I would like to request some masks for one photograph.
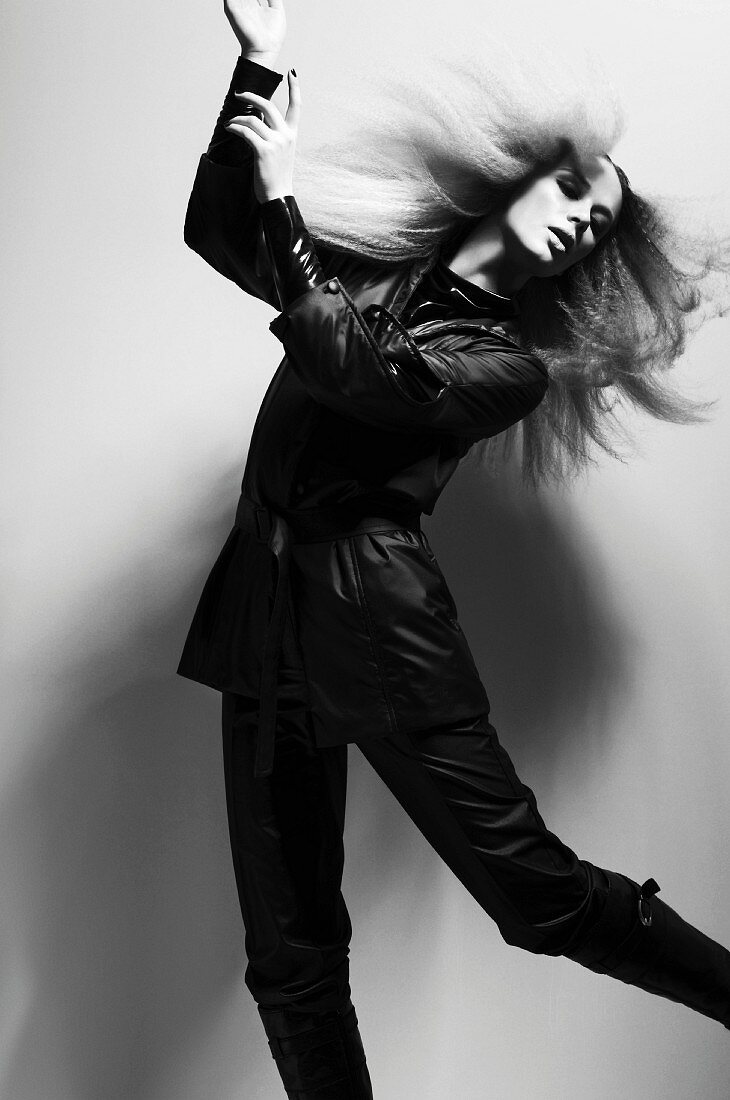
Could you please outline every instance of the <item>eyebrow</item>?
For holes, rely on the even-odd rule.
[[[586,189],[586,190],[590,190],[591,185],[589,180],[585,176],[578,168],[571,166],[568,170],[574,173],[574,174]],[[614,221],[614,216],[611,210],[603,204],[595,204],[597,210],[603,213],[608,217],[609,225]]]

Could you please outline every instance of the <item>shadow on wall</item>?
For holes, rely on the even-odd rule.
[[[275,1079],[257,1015],[243,983],[244,942],[227,832],[219,725],[220,695],[175,676],[176,663],[203,580],[230,527],[232,502],[227,474],[225,491],[207,495],[226,504],[168,537],[195,548],[200,571],[159,595],[153,565],[137,562],[126,574],[107,578],[105,591],[83,611],[91,623],[102,609],[123,609],[114,646],[83,649],[83,657],[59,669],[55,697],[36,700],[35,735],[39,750],[4,803],[2,825],[10,853],[2,881],[15,884],[1,902],[20,947],[5,956],[22,960],[8,981],[19,1017],[5,1037],[3,1094],[22,1100],[53,1095],[54,1100],[117,1100],[167,1095],[177,1073],[180,1097],[198,1095],[193,1078],[197,1046],[224,1027],[220,1018],[230,1012],[231,1046],[241,1055],[241,1075],[252,1095],[264,1095]],[[565,503],[518,493],[511,479],[493,485],[465,467],[449,487],[427,529],[461,612],[461,620],[491,698],[493,719],[509,752],[531,757],[538,776],[560,769],[567,738],[581,737],[591,753],[605,735],[605,717],[625,675],[626,644]],[[393,796],[383,791],[382,806],[357,802],[356,848],[348,854],[348,906],[362,917],[372,904],[372,855],[387,894],[403,887],[404,848],[411,845],[410,823],[389,809]],[[207,1059],[207,1095],[218,1094]],[[221,1096],[232,1066],[221,1061]],[[358,771],[369,765],[356,753]]]
[[[489,695],[493,721],[508,743],[528,752],[544,772],[576,736],[590,755],[597,753],[612,734],[611,704],[627,690],[630,678],[632,640],[625,625],[618,619],[600,558],[589,545],[568,497],[544,490],[534,494],[522,487],[512,465],[500,479],[489,480],[474,466],[466,466],[449,485],[428,529],[460,612],[460,619]]]
[[[100,615],[113,616],[117,644],[96,650],[86,637],[58,659],[48,688],[30,696],[31,728],[36,748],[4,797],[0,824],[3,834],[2,898],[4,996],[0,1094],[18,1100],[117,1100],[228,1095],[233,1067],[224,1059],[211,1067],[210,1045],[227,1040],[241,1059],[240,1075],[261,1096],[276,1078],[257,1014],[245,1012],[243,931],[228,840],[222,762],[219,694],[174,674],[185,634],[207,572],[230,528],[239,471],[208,487],[204,513],[163,535],[180,560],[196,562],[165,589],[159,582],[165,546],[158,546],[148,561],[124,562],[125,572],[105,577],[104,592],[90,594],[80,614],[90,636]]]

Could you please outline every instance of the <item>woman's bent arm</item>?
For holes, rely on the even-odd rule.
[[[269,100],[284,77],[242,55],[238,60],[207,151],[201,155],[187,209],[184,228],[184,242],[221,274],[234,282],[244,291],[278,308],[278,299],[263,240],[258,203],[253,190],[254,160],[251,148],[224,128],[231,118],[242,113],[241,101],[235,98],[235,92],[252,91]]]
[[[477,324],[452,327],[451,331],[418,345],[397,325],[376,336],[339,279],[332,279],[304,293],[268,326],[285,347],[290,364],[310,394],[317,401],[344,416],[395,431],[454,435],[475,441],[499,434],[534,410],[548,391],[548,373],[541,360]]]
[[[529,414],[544,397],[549,383],[544,363],[512,342],[477,324],[453,325],[427,341],[414,336],[382,307],[371,305],[361,314],[340,279],[326,279],[294,197],[290,195],[261,204],[262,222],[282,312],[269,328],[283,342],[290,364],[314,399],[338,413],[389,430],[457,435],[475,440],[496,435]]]

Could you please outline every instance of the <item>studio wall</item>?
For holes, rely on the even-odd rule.
[[[243,931],[228,844],[220,739],[220,696],[174,673],[203,581],[230,528],[256,410],[282,353],[268,326],[275,313],[208,268],[182,241],[184,214],[199,155],[208,143],[239,50],[219,3],[108,6],[81,2],[12,8],[4,13],[3,274],[3,429],[4,721],[0,778],[0,1095],[17,1100],[275,1100],[281,1089],[253,1001],[244,985]],[[705,932],[730,946],[730,688],[730,509],[730,328],[718,318],[694,340],[674,373],[689,393],[718,403],[705,425],[677,426],[626,414],[635,447],[624,463],[606,458],[570,485],[531,492],[521,487],[512,466],[488,483],[472,465],[458,472],[426,528],[447,577],[492,704],[492,721],[550,828],[585,858],[638,879],[657,878],[665,901]],[[505,945],[491,921],[436,856],[359,753],[351,745],[344,891],[354,926],[351,962],[353,994],[378,1100],[725,1100],[730,1089],[730,1044],[721,1024],[557,958],[537,957]],[[612,5],[514,0],[509,9],[482,1],[345,4],[288,2],[289,34],[279,71],[295,64],[302,88],[302,141],[311,144],[346,121],[349,80],[362,64],[409,68],[431,49],[489,48],[493,28],[515,37],[541,26],[570,53],[591,49],[606,61],[625,104],[628,128],[614,154],[637,188],[698,204],[719,232],[730,225],[728,14],[723,4],[619,0]]]

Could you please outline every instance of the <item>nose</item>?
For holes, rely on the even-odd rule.
[[[568,215],[568,220],[575,225],[576,240],[578,240],[590,225],[590,211],[587,207],[585,210],[575,210]]]

